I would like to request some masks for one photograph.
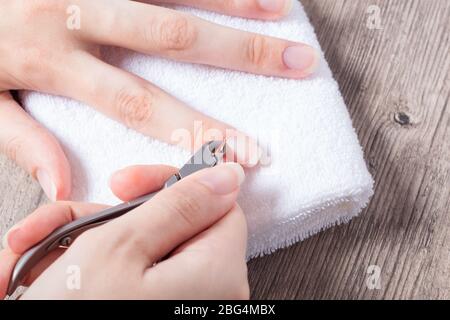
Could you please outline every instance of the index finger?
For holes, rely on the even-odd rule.
[[[161,165],[160,166],[148,165],[135,165],[119,170],[112,175],[109,182],[111,189],[115,195],[124,201],[129,201],[149,193],[162,187],[167,180],[173,175],[177,173],[178,169],[174,167]]]
[[[3,239],[3,247],[8,248],[13,252],[17,254],[22,254],[27,250],[42,240],[59,227],[89,214],[105,209],[108,206],[97,204],[80,203],[70,202],[58,202],[52,204],[41,206],[23,220],[11,228],[5,235]]]
[[[165,8],[132,1],[122,1],[111,7],[110,1],[105,0],[97,3],[95,9],[90,0],[86,5],[84,20],[85,27],[81,30],[82,36],[91,41],[102,44],[122,47],[145,53],[158,55],[181,61],[208,65],[258,74],[300,79],[311,75],[316,68],[319,60],[319,56],[316,50],[309,45],[257,34],[226,27],[177,11]]]
[[[21,254],[46,237],[57,228],[69,223],[82,217],[103,210],[109,206],[98,204],[70,202],[66,201],[43,206],[37,209],[23,220],[11,228],[6,234],[3,239],[3,247],[7,247],[17,254]],[[118,193],[122,200],[128,201],[159,189],[171,174],[175,173],[176,169],[168,166],[152,165],[150,166],[134,166],[123,169],[113,175],[110,182],[111,187],[115,193]]]

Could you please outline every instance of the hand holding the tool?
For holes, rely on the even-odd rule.
[[[26,285],[31,285],[21,298],[28,299],[212,299],[245,299],[249,297],[249,291],[245,259],[247,232],[245,216],[235,202],[244,176],[243,167],[233,163],[228,163],[194,173],[168,188],[163,190],[147,203],[108,223],[85,232],[66,251],[59,249],[52,252],[33,269],[27,278]],[[22,254],[57,228],[79,218],[97,212],[106,206],[66,202],[61,202],[39,208],[16,227],[11,229],[6,238],[6,248],[0,252],[0,298],[5,295],[12,270]],[[111,179],[111,189],[122,200],[127,201],[160,189],[166,180],[176,172],[174,168],[163,166],[134,166],[118,172]]]
[[[102,45],[119,47],[189,63],[201,64],[265,75],[299,79],[311,75],[317,66],[318,56],[316,51],[308,45],[224,27],[187,14],[160,6],[134,1],[118,0],[1,0],[0,6],[1,17],[0,30],[0,151],[14,160],[38,180],[50,200],[66,200],[70,194],[71,178],[70,166],[56,138],[27,114],[10,95],[10,90],[31,90],[64,96],[86,103],[106,115],[141,133],[172,144],[181,143],[172,139],[173,130],[185,129],[190,133],[191,139],[181,144],[192,151],[196,148],[191,141],[226,140],[230,146],[238,144],[235,140],[249,138],[228,125],[199,113],[160,88],[142,78],[104,62],[101,49]],[[226,14],[249,18],[273,20],[286,16],[294,0],[160,0],[146,2],[193,6]],[[238,163],[254,165],[258,160],[258,154],[244,150],[235,150]],[[221,137],[207,135],[198,137],[194,124],[199,121],[205,132],[221,133]]]

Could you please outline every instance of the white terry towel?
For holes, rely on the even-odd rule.
[[[260,76],[177,62],[130,52],[126,50],[105,48],[105,59],[154,83],[198,110],[227,123],[256,138],[270,153],[272,165],[249,171],[238,202],[247,215],[249,228],[248,258],[265,254],[294,243],[328,227],[347,221],[358,214],[367,203],[372,193],[373,182],[363,159],[363,154],[340,92],[323,55],[318,73],[309,80],[292,80]],[[21,99],[31,115],[53,132],[62,144],[72,166],[73,182],[73,199],[114,204],[118,202],[108,187],[108,177],[116,170],[132,164],[164,164],[181,166],[190,156],[187,152],[144,136],[109,119],[85,105],[68,99],[32,92],[24,92]],[[302,42],[320,48],[313,29],[301,5],[296,1],[291,15],[279,22],[267,22],[235,18],[184,7],[176,8],[217,23],[241,29]]]

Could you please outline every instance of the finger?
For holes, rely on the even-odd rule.
[[[311,75],[317,67],[319,56],[316,50],[305,44],[260,35],[218,25],[184,13],[169,9],[131,1],[124,1],[114,6],[109,6],[109,0],[97,2],[98,10],[87,9],[84,18],[84,27],[81,31],[81,36],[90,41],[108,45],[118,46],[150,54],[154,54],[182,61],[203,64],[264,75],[268,75],[299,79]],[[132,20],[128,17],[137,17]],[[99,24],[100,19],[103,23]]]
[[[107,206],[96,204],[91,204],[68,202],[61,202],[43,206],[37,209],[23,220],[11,228],[5,235],[2,243],[4,248],[8,248],[13,252],[17,254],[22,254],[27,250],[42,240],[57,228],[69,223],[79,218],[105,209]]]
[[[146,284],[150,286],[160,294],[167,298],[177,293],[177,299],[248,299],[249,293],[246,264],[247,230],[246,219],[241,209],[237,206],[211,227],[181,246],[167,259],[148,269],[145,275]],[[178,288],[189,288],[189,291],[184,292]],[[179,271],[179,265],[183,266],[183,272]],[[191,275],[186,278],[186,274]]]
[[[15,226],[10,229],[3,238],[3,249],[0,253],[0,300],[5,296],[11,275],[15,265],[24,252],[42,240],[57,228],[82,217],[102,210],[107,207],[103,205],[68,202],[61,202],[40,207]],[[23,285],[29,285],[50,265],[65,251],[58,249],[50,253],[35,266],[29,272]]]
[[[44,128],[30,117],[13,99],[9,93],[4,92],[0,94],[0,150],[22,167],[35,178],[37,179],[48,198],[54,201],[60,199],[64,199],[69,196],[71,187],[71,180],[70,167],[67,159],[62,149],[56,139]]]
[[[242,167],[235,163],[228,163],[213,168],[202,170],[183,179],[169,188],[161,191],[151,200],[136,209],[104,226],[98,228],[101,232],[98,237],[109,234],[115,234],[108,243],[112,250],[130,245],[129,258],[143,262],[143,268],[152,264],[168,254],[182,243],[188,240],[209,227],[226,214],[234,205],[240,185],[245,177]]]
[[[129,201],[137,198],[141,196],[155,191],[161,189],[168,178],[179,171],[174,167],[159,165],[139,165],[137,166],[131,166],[116,172],[110,177],[110,186],[113,193],[123,201]]]
[[[215,0],[157,0],[151,2],[169,4],[181,4],[213,11],[229,15],[257,19],[266,19],[270,20],[277,19],[287,15],[291,11],[293,4],[293,0],[243,0],[237,1]]]
[[[244,141],[254,141],[245,135],[221,122],[206,116],[191,108],[145,80],[125,71],[110,65],[86,53],[80,53],[71,57],[72,69],[64,71],[61,87],[56,89],[60,94],[85,102],[110,117],[143,134],[171,144],[176,144],[193,152],[200,148],[204,143],[213,140],[224,140],[237,136]],[[239,149],[238,161],[245,165],[255,165],[258,161],[260,154],[255,152],[251,147],[243,150]],[[66,83],[73,83],[72,79],[84,79],[75,85],[66,86]]]
[[[9,250],[0,250],[0,266],[1,264],[0,271],[0,299],[4,299],[6,295],[11,274],[13,270],[16,263],[20,256],[14,253]]]

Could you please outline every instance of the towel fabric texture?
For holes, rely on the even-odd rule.
[[[247,216],[249,228],[248,258],[264,255],[302,240],[324,229],[349,220],[357,215],[367,203],[372,193],[373,180],[366,167],[361,148],[339,89],[322,54],[320,66],[316,75],[306,80],[292,80],[261,76],[178,62],[140,54],[117,48],[104,48],[103,53],[105,61],[130,71],[154,83],[194,108],[231,125],[257,139],[270,156],[271,164],[249,170],[238,201]],[[119,203],[108,188],[108,179],[114,171],[133,164],[164,164],[180,166],[191,156],[188,152],[144,136],[104,116],[86,105],[69,99],[33,92],[22,92],[22,103],[31,115],[50,130],[61,142],[72,167],[74,200],[114,204]],[[231,17],[190,8],[174,7],[216,23],[240,29],[306,43],[320,50],[316,36],[301,4],[296,1],[292,13],[282,21],[268,22]]]

